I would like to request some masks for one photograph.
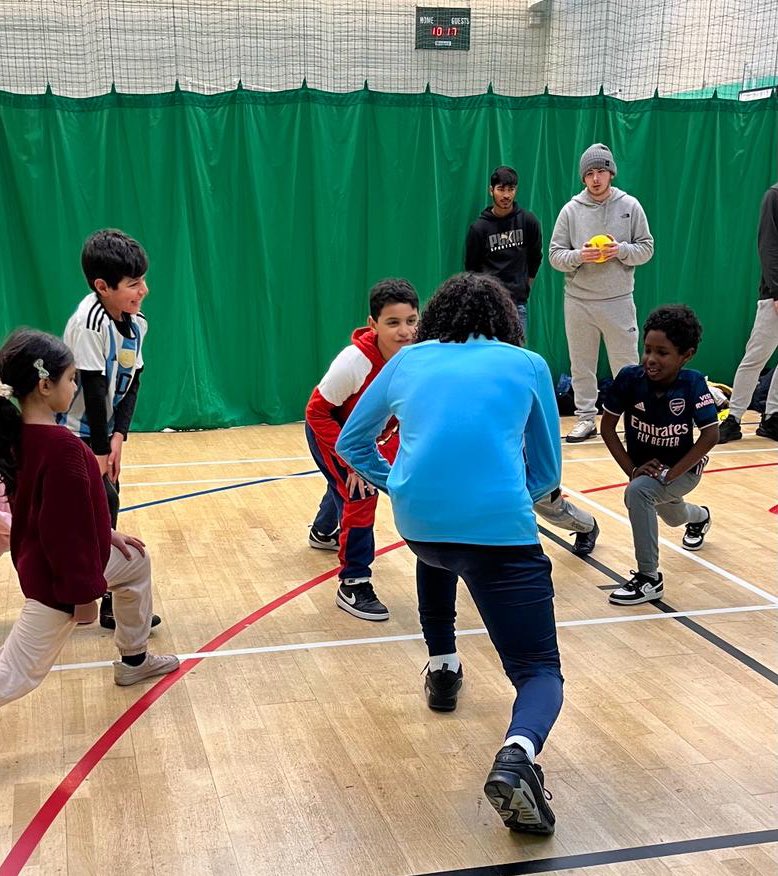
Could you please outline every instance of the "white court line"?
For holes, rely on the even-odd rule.
[[[123,465],[121,470],[135,469],[191,467],[198,466],[221,465],[233,465],[259,463],[270,462],[312,460],[312,456],[308,456],[260,458],[229,460],[219,460],[171,463],[135,464]]]
[[[764,590],[736,575],[698,556],[697,553],[688,551],[660,536],[658,543],[730,581],[740,587],[762,597],[774,605],[778,605],[778,597]],[[571,497],[584,502],[592,507],[631,528],[630,522],[628,518],[611,510],[581,493],[562,487],[564,493]]]
[[[384,644],[422,640],[424,635],[420,633],[393,636],[298,643],[182,654],[177,655],[180,660],[239,656],[367,645]],[[778,604],[773,605],[756,605],[657,613],[651,614],[605,617],[557,622],[555,627],[562,628],[660,620],[667,618],[682,618],[752,612],[770,611],[778,609]],[[51,671],[63,671],[105,668],[113,665],[112,660],[86,663],[64,664],[54,666]],[[456,630],[456,637],[484,635],[488,632],[483,628]]]

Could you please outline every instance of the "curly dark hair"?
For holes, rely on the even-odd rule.
[[[455,275],[444,281],[431,298],[422,314],[417,335],[417,342],[428,340],[463,343],[472,335],[495,339],[518,346],[523,346],[524,338],[519,321],[517,309],[505,287],[496,279],[488,275],[467,272]]]
[[[698,348],[702,337],[702,327],[695,313],[685,305],[679,304],[661,306],[650,313],[643,326],[643,337],[644,341],[648,332],[653,330],[662,331],[680,353],[685,353],[691,350],[695,352]]]

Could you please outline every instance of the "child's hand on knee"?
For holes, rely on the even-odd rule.
[[[362,478],[356,472],[350,471],[346,481],[346,488],[348,495],[354,498],[358,497],[364,499],[369,495],[375,494],[376,488]]]
[[[648,476],[653,478],[657,477],[665,466],[658,459],[652,459],[633,469],[631,477],[631,481],[641,476]]]
[[[132,560],[132,555],[129,549],[130,547],[134,548],[143,556],[145,556],[145,543],[136,537],[119,533],[113,529],[111,532],[111,544],[118,549],[127,560]]]

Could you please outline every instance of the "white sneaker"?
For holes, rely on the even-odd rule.
[[[174,655],[155,655],[147,652],[144,662],[137,666],[132,666],[119,661],[113,662],[115,683],[120,686],[128,686],[153,677],[170,673],[179,668],[179,659]]]
[[[566,442],[571,443],[577,443],[582,442],[597,435],[597,428],[594,420],[586,419],[579,419],[566,437]]]

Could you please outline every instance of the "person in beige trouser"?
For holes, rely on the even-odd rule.
[[[580,177],[586,187],[562,208],[555,225],[549,249],[549,260],[552,266],[565,274],[565,325],[570,357],[577,421],[566,440],[572,444],[596,436],[597,364],[601,338],[605,344],[611,370],[614,377],[624,366],[638,364],[638,329],[633,295],[635,266],[648,262],[654,253],[654,243],[643,208],[635,198],[611,185],[618,169],[610,149],[605,144],[593,144],[582,154],[579,165]],[[606,235],[611,242],[601,248],[589,245],[588,241],[596,235]]]
[[[116,599],[116,644],[122,657],[114,665],[114,681],[123,686],[174,671],[180,665],[176,655],[154,655],[145,650],[152,621],[151,566],[143,541],[111,530],[108,504],[97,460],[78,438],[55,422],[55,415],[69,408],[76,390],[76,370],[71,351],[57,337],[30,329],[19,329],[11,334],[0,349],[0,476],[3,500],[9,498],[0,509],[0,552],[9,546],[25,602],[20,616],[0,648],[0,707],[37,688],[48,672],[76,623],[96,620],[98,599],[109,589]]]
[[[75,616],[28,598],[24,602],[21,613],[0,650],[0,707],[25,695],[40,685],[51,669],[59,653],[78,623]],[[146,654],[152,615],[151,562],[142,541],[113,532],[111,552],[105,575],[113,600],[116,623],[114,642],[122,658]],[[114,665],[114,681],[121,686],[136,683],[150,676],[140,668],[116,661]],[[148,655],[156,661],[167,661],[173,670],[178,664],[177,658],[173,656]],[[0,530],[0,551],[3,536]]]

